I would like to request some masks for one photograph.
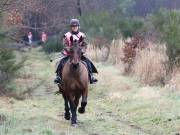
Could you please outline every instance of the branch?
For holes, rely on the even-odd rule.
[[[20,39],[17,39],[13,38],[13,36],[7,34],[9,33],[5,32],[4,33],[0,33],[0,37],[7,38],[12,40],[16,42],[19,42],[25,45],[29,45],[28,42],[26,42]]]
[[[2,0],[0,4],[0,11],[1,13],[5,11],[9,10],[9,8],[11,8],[15,3],[16,5],[17,0]]]

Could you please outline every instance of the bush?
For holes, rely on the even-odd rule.
[[[115,20],[113,16],[107,11],[102,11],[98,13],[96,13],[96,12],[83,15],[80,19],[81,23],[82,30],[88,33],[90,37],[94,37],[92,38],[99,37],[103,37],[107,39],[111,40],[116,36],[119,31],[118,30],[120,29],[117,29],[117,25],[115,25]]]
[[[123,36],[123,37],[128,38],[126,37],[131,37],[137,33],[141,31],[144,25],[144,22],[142,18],[138,18],[134,17],[135,18],[126,18],[119,21],[118,25],[120,29],[121,33]]]
[[[43,50],[47,53],[58,52],[62,50],[63,48],[63,47],[62,43],[60,43],[60,38],[59,40],[58,36],[53,36],[55,37],[50,38],[46,43],[42,45]]]
[[[25,61],[25,59],[19,60],[17,62],[16,57],[16,55],[15,55],[13,50],[5,48],[1,48],[0,46],[0,85],[1,87],[5,85],[6,85],[6,83],[10,80],[14,78],[16,72],[23,67],[23,65]]]
[[[102,12],[96,13],[86,14],[80,18],[83,31],[86,31],[92,38],[101,37],[102,37],[111,41],[115,38],[120,34],[124,35],[122,36],[125,37],[131,37],[137,32],[141,30],[142,27],[143,29],[144,20],[140,18],[134,17],[133,18],[121,16],[120,14],[114,14],[110,12],[104,11],[100,11]]]
[[[154,29],[160,32],[161,41],[166,42],[167,51],[167,55],[169,56],[170,63],[172,67],[176,62],[176,64],[180,63],[180,28],[180,11],[176,10],[168,11],[170,10],[161,9],[153,15],[150,16],[149,19],[154,27]]]
[[[5,35],[6,34],[1,34],[6,32],[4,32],[2,26],[2,22],[1,20],[0,27],[0,34],[1,32],[0,37],[0,94],[4,93],[5,92],[4,88],[8,82],[10,80],[14,78],[16,72],[23,66],[25,59],[17,60],[16,57],[15,53],[13,49],[11,49],[12,47],[10,44],[10,39],[7,39]],[[0,21],[2,18],[2,14],[0,14]],[[2,88],[4,89],[1,89]]]

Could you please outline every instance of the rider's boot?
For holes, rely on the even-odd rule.
[[[98,80],[92,75],[94,74],[90,74],[90,84],[96,84]]]
[[[54,79],[54,83],[59,84],[60,84],[62,79],[61,78],[59,75],[56,75],[56,78]]]
[[[62,83],[62,80],[59,74],[57,74],[55,79],[54,82],[55,83],[59,85],[63,84]],[[62,94],[62,89],[60,85],[58,92],[57,90],[55,93],[56,94]]]

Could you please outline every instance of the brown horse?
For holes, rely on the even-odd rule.
[[[82,49],[80,45],[81,40],[82,42],[82,37],[78,40],[80,41],[74,41],[72,35],[70,39],[71,40],[72,46],[70,49],[72,55],[71,55],[69,59],[64,66],[63,70],[62,71],[62,86],[59,86],[59,88],[62,88],[62,94],[64,99],[65,105],[65,116],[64,116],[66,120],[70,120],[70,112],[69,112],[70,110],[72,115],[71,120],[71,122],[72,126],[76,126],[77,122],[77,115],[76,113],[79,102],[80,97],[82,96],[81,107],[79,107],[78,111],[79,113],[83,113],[85,112],[85,108],[87,104],[88,86],[89,82],[88,77],[88,71],[85,64],[81,61]],[[69,106],[70,104],[70,108]]]

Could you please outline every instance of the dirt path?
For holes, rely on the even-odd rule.
[[[25,100],[17,100],[13,98],[1,97],[0,100],[0,135],[155,135],[159,134],[168,135],[177,133],[180,129],[180,122],[179,117],[180,111],[176,108],[180,108],[180,100],[174,100],[174,94],[170,97],[158,88],[143,87],[131,77],[125,77],[119,74],[118,68],[102,64],[96,64],[99,70],[99,74],[98,76],[99,80],[98,84],[90,87],[89,91],[88,104],[86,113],[82,115],[78,114],[79,123],[77,128],[72,128],[69,121],[65,121],[63,117],[64,111],[63,101],[61,96],[53,95],[57,88],[52,82],[54,75],[54,64],[49,64],[48,57],[37,50],[33,50],[31,54],[27,54],[28,58],[29,58],[24,69],[21,76],[13,83],[10,85],[17,91],[23,91],[30,90],[30,93],[25,94]]]

